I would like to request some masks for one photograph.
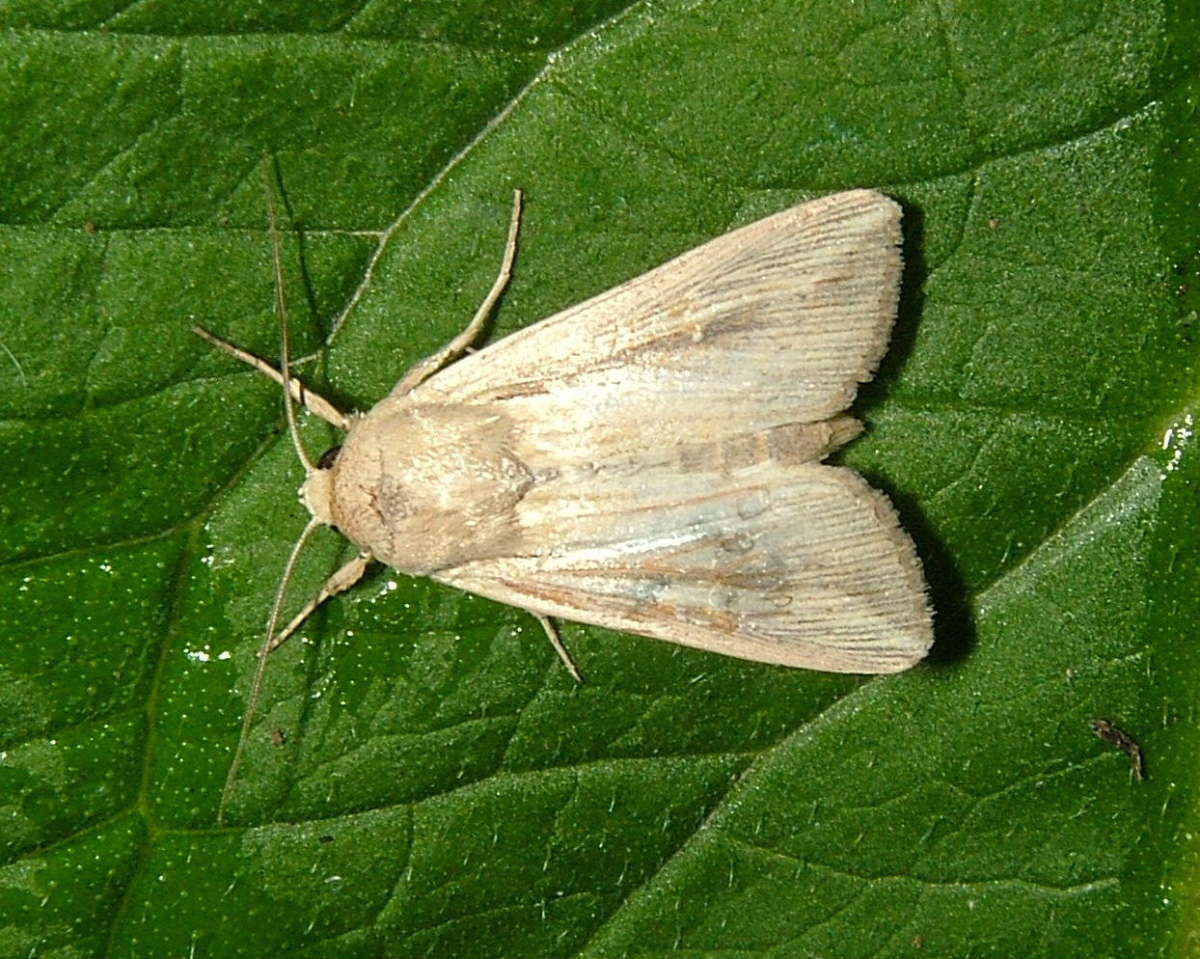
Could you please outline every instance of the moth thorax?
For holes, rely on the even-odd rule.
[[[300,498],[315,519],[326,525],[335,526],[332,511],[332,469],[315,469],[309,473],[299,490]]]

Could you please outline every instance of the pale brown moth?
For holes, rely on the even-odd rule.
[[[313,518],[292,551],[269,623],[249,706],[220,807],[224,813],[249,731],[267,657],[323,600],[356,584],[373,560],[522,608],[537,616],[567,667],[578,676],[548,617],[587,622],[764,663],[850,673],[887,673],[907,669],[926,655],[933,638],[920,562],[889,501],[849,469],[821,464],[827,455],[862,431],[845,411],[884,353],[896,311],[901,266],[899,205],[874,190],[851,190],[790,208],[710,241],[649,272],[476,352],[469,352],[510,276],[522,199],[517,191],[502,269],[471,323],[441,351],[417,364],[366,414],[345,414],[289,376],[281,261],[272,190],[268,185],[283,352],[281,370],[197,328],[200,335],[283,384],[290,431],[308,475],[299,492]],[[275,632],[284,589],[302,544],[316,524],[332,525],[361,549],[279,633]],[[293,399],[347,434],[313,466],[296,432]]]

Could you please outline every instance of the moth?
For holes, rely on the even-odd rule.
[[[323,600],[352,586],[375,561],[527,610],[538,618],[563,661],[579,677],[549,618],[590,623],[758,662],[871,675],[904,670],[925,657],[932,641],[931,611],[917,554],[888,499],[851,470],[821,462],[863,428],[845,411],[881,361],[895,317],[901,269],[899,205],[877,191],[854,189],[793,207],[718,237],[640,276],[475,352],[471,350],[511,275],[522,205],[517,191],[500,274],[471,322],[448,345],[410,370],[367,414],[344,413],[290,376],[279,239],[272,190],[267,186],[283,349],[280,369],[198,328],[197,333],[281,383],[290,431],[307,474],[299,495],[313,517],[286,564],[285,581],[308,534],[319,524],[335,527],[361,550],[277,633],[283,585],[270,617],[242,735],[221,802],[224,810],[249,731],[267,657]],[[314,464],[299,442],[293,400],[346,434]]]

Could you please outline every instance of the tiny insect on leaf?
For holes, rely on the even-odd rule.
[[[1128,755],[1134,777],[1139,781],[1143,781],[1146,777],[1144,755],[1140,745],[1126,731],[1104,719],[1093,719],[1089,724],[1092,730],[1097,737],[1124,752]]]

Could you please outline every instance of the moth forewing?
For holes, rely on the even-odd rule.
[[[606,516],[584,525],[589,537],[585,546],[573,535],[570,547],[532,558],[519,556],[476,561],[433,574],[436,578],[472,592],[549,615],[589,622],[752,660],[840,672],[879,673],[903,670],[924,656],[929,644],[928,612],[914,551],[885,498],[851,471],[812,464],[792,468],[768,461],[739,471],[733,479],[701,475],[683,495],[668,492],[670,473],[649,462],[640,468],[646,484],[625,497],[605,497]],[[653,515],[652,521],[638,521],[643,510]]]
[[[818,422],[847,408],[861,382],[869,380],[884,351],[895,315],[901,265],[898,204],[873,191],[855,190],[788,209],[716,238],[637,278],[523,330],[448,367],[417,389],[412,399],[467,404],[501,400],[507,410],[530,407],[526,420],[554,433],[555,444],[578,432],[575,421],[537,414],[561,407],[573,416],[600,400],[609,429],[634,436],[654,423],[655,442],[688,443],[729,433],[731,424],[748,433],[796,422]]]

